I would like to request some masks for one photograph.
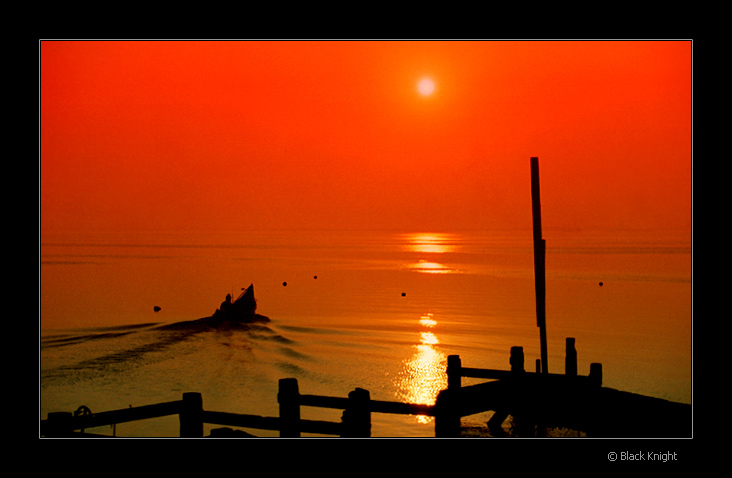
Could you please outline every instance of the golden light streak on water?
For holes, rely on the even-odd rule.
[[[456,252],[456,246],[452,243],[450,235],[446,234],[432,234],[420,233],[418,234],[409,234],[407,237],[407,249],[414,252],[423,253],[439,253]]]
[[[447,267],[441,263],[424,261],[419,262],[411,265],[409,267],[414,270],[421,273],[436,274],[440,274],[453,273],[457,271]]]
[[[414,345],[414,354],[403,362],[403,368],[398,380],[398,399],[409,403],[430,405],[434,403],[439,392],[447,387],[446,364],[446,356],[435,347],[440,344],[438,338],[431,330],[421,330],[419,334],[419,343]],[[432,314],[423,314],[418,321],[423,328],[428,329],[437,325],[437,321],[433,318]],[[433,417],[421,415],[416,417],[418,423],[427,424],[433,422]]]
[[[429,328],[433,327],[437,324],[436,320],[434,320],[432,315],[433,314],[429,313],[424,315],[420,318],[420,324],[425,327]]]

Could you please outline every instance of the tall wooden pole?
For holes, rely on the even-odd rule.
[[[541,358],[541,373],[548,373],[546,331],[545,308],[545,241],[542,236],[539,173],[538,157],[531,157],[530,161],[531,169],[531,181],[533,225],[534,259],[536,300],[537,325],[540,330]]]

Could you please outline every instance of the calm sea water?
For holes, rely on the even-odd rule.
[[[459,354],[465,367],[508,369],[510,347],[523,345],[528,369],[539,356],[539,335],[535,315],[532,243],[530,233],[485,232],[455,233],[340,232],[326,231],[199,234],[52,234],[41,236],[39,406],[42,419],[51,411],[72,411],[84,404],[95,412],[181,399],[185,391],[201,392],[207,410],[277,416],[277,380],[297,377],[301,393],[344,396],[357,387],[368,389],[373,399],[430,404],[446,385],[445,367],[448,355]],[[590,363],[602,362],[605,386],[691,404],[691,347],[692,321],[691,248],[688,236],[637,234],[574,234],[544,231],[547,247],[547,328],[550,372],[564,373],[564,338],[575,337],[580,374],[588,374]],[[229,292],[234,296],[253,283],[260,313],[272,322],[247,330],[184,334],[159,329],[160,325],[210,316]],[[373,436],[434,436],[434,423],[426,417],[374,415]],[[178,436],[177,417],[118,425],[115,430],[96,430],[121,436]],[[303,409],[303,418],[340,420],[340,410]],[[271,432],[251,431],[260,436],[277,436]]]

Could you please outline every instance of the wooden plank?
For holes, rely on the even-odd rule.
[[[264,430],[280,430],[280,421],[278,417],[267,417],[255,415],[243,414],[237,414],[225,412],[204,411],[203,417],[204,423],[216,425],[230,426],[244,428],[250,428]]]
[[[306,395],[304,394],[299,396],[299,402],[301,406],[306,406],[323,408],[342,409],[346,409],[349,403],[348,399],[343,397],[335,397],[312,395]]]
[[[161,417],[180,414],[182,401],[173,401],[137,407],[96,413],[89,415],[81,415],[72,418],[72,426],[74,430],[86,429],[134,421]]]
[[[468,378],[496,379],[507,379],[513,375],[512,371],[502,370],[484,369],[463,367],[461,370],[461,376]]]
[[[343,424],[338,422],[334,422],[300,419],[300,432],[305,433],[320,434],[337,436],[341,435],[343,428]]]
[[[414,404],[399,402],[371,400],[371,411],[377,413],[409,415],[419,415],[434,416],[435,414],[434,405],[418,404]]]

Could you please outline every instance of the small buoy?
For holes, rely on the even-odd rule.
[[[283,284],[282,285],[286,287],[287,286],[287,282],[283,282]]]
[[[315,274],[314,279],[317,279],[319,277],[316,275]]]
[[[401,294],[402,297],[405,297],[406,295],[405,291],[404,293],[403,291]]]
[[[603,286],[603,282],[599,282],[599,286],[602,287]]]
[[[154,312],[158,312],[162,309],[158,306],[154,306]]]

